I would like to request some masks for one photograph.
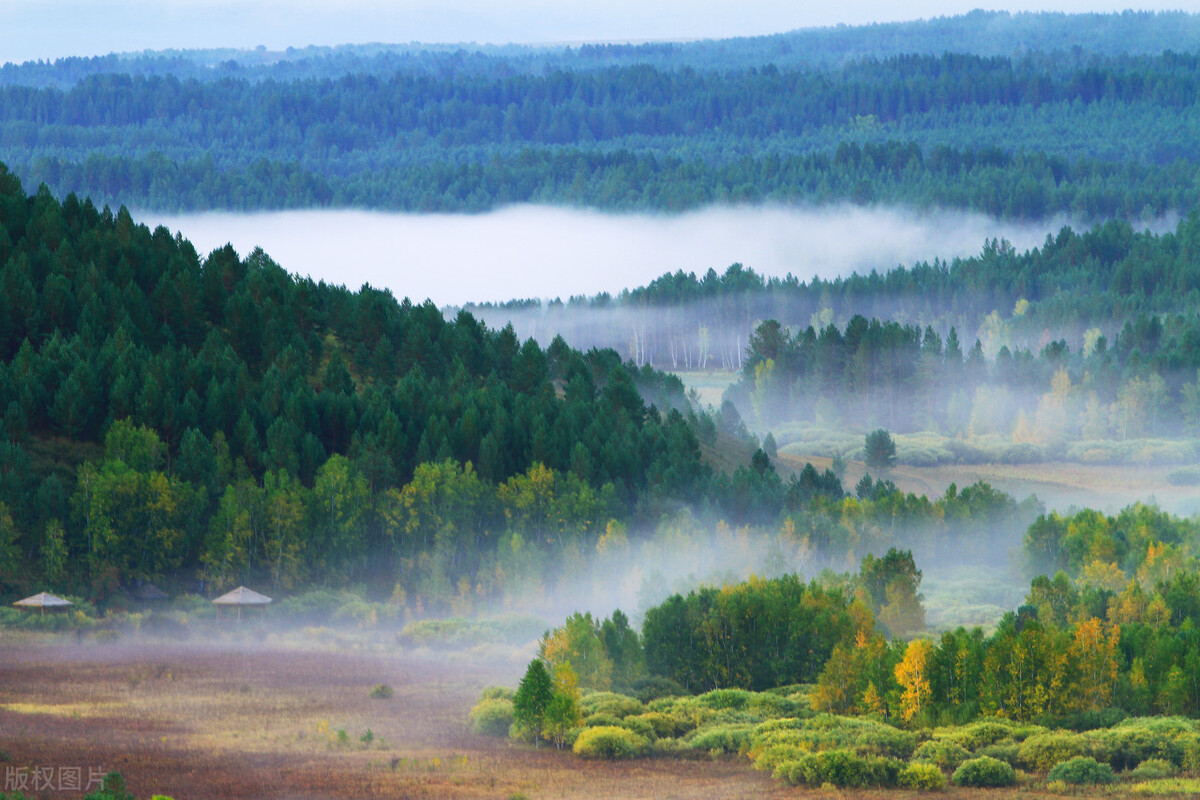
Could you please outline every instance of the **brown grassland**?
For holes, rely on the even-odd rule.
[[[486,684],[515,685],[521,668],[516,660],[461,653],[452,657],[341,638],[336,646],[250,630],[208,644],[148,641],[105,644],[23,637],[0,640],[0,754],[0,767],[77,766],[120,770],[139,799],[160,793],[182,800],[361,798],[735,798],[806,797],[839,800],[918,795],[914,792],[788,788],[738,757],[649,757],[620,762],[587,761],[547,746],[537,749],[470,733],[466,714]],[[1043,783],[1029,782],[1009,790],[949,789],[937,796],[952,798],[1048,797]],[[1074,791],[1073,795],[1121,796],[1115,786]],[[396,689],[393,698],[372,699],[370,689],[383,682]],[[369,728],[375,738],[367,744],[360,739]]]
[[[253,798],[507,798],[516,793],[530,797],[692,798],[781,796],[795,794],[738,760],[645,759],[621,763],[588,762],[550,748],[535,749],[473,734],[467,728],[467,714],[485,684],[514,684],[519,676],[508,663],[499,668],[467,658],[448,660],[410,654],[271,646],[263,645],[234,640],[207,647],[189,643],[109,644],[26,641],[0,643],[0,747],[11,759],[6,766],[91,766],[120,770],[138,798],[160,793],[182,800]],[[373,699],[369,689],[382,682],[395,688],[393,698]],[[369,728],[376,738],[368,745],[359,740]],[[338,730],[345,730],[348,742],[338,743]]]

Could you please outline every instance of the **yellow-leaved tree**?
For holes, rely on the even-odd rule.
[[[1106,625],[1100,620],[1094,617],[1083,621],[1076,627],[1073,641],[1069,653],[1076,672],[1071,694],[1076,711],[1096,710],[1108,707],[1111,703],[1118,672],[1116,651],[1120,635],[1120,625]]]
[[[916,639],[909,643],[903,658],[896,666],[894,670],[895,677],[902,688],[900,716],[905,723],[910,723],[921,714],[922,710],[931,698],[932,691],[928,673],[930,660],[935,648],[927,639]]]

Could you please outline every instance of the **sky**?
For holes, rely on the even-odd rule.
[[[222,47],[283,49],[289,46],[416,42],[545,43],[711,38],[776,33],[801,28],[917,19],[965,13],[981,5],[981,0],[846,0],[836,3],[777,0],[455,0],[93,0],[0,0],[0,63],[156,49]],[[1142,10],[1200,10],[1200,0],[1149,3],[1145,0],[994,0],[987,8],[1012,11],[1108,12],[1132,8]]]

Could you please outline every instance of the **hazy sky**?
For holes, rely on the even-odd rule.
[[[436,42],[527,43],[725,37],[779,32],[804,27],[914,19],[963,13],[984,4],[979,0],[846,0],[836,3],[789,0],[453,0],[139,0],[0,0],[0,62],[150,49],[266,46],[271,49],[314,44]],[[1200,0],[1150,3],[1145,0],[996,0],[985,7],[1013,11],[1115,11],[1129,8],[1153,10],[1197,10]]]

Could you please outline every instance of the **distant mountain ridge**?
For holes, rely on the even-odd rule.
[[[214,81],[226,77],[283,81],[354,74],[389,75],[396,72],[445,76],[493,73],[498,69],[515,74],[536,74],[549,70],[586,71],[644,63],[662,69],[742,69],[772,64],[780,68],[835,67],[852,60],[911,54],[934,55],[951,52],[985,56],[1017,56],[1028,53],[1065,53],[1074,50],[1102,56],[1159,54],[1165,51],[1192,52],[1200,49],[1200,14],[1177,11],[1068,14],[1056,12],[975,11],[962,15],[901,22],[802,29],[771,35],[704,40],[539,45],[456,43],[355,44],[293,48],[284,50],[220,48],[131,52],[92,57],[4,64],[0,69],[0,85],[68,86],[96,74],[164,75]]]

